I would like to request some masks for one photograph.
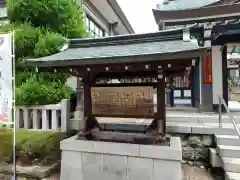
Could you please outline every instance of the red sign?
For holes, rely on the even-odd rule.
[[[209,55],[203,56],[203,69],[204,83],[207,84],[211,84],[212,82],[212,66],[211,53],[207,54]]]
[[[4,115],[0,115],[0,123],[1,121],[4,122],[8,121],[8,116]]]

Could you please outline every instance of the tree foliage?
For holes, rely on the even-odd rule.
[[[65,42],[64,37],[60,34],[51,32],[47,32],[47,33],[42,35],[37,43],[36,43],[34,51],[35,56],[38,57],[48,56],[60,51],[63,46],[64,42]]]
[[[47,56],[60,52],[63,45],[67,38],[79,38],[87,36],[85,29],[83,18],[83,12],[80,6],[78,6],[74,0],[7,0],[7,7],[8,16],[10,24],[5,24],[0,26],[0,32],[7,32],[13,29],[15,30],[15,41],[16,71],[16,81],[17,89],[16,96],[17,104],[25,104],[30,105],[55,103],[59,102],[61,99],[70,97],[72,90],[65,85],[67,75],[52,74],[50,73],[34,73],[32,67],[27,63],[26,59]]]
[[[17,88],[16,95],[16,103],[22,105],[20,104],[30,105],[34,104],[38,105],[51,104],[61,101],[61,99],[68,98],[71,96],[71,92],[69,88],[65,85],[66,80],[64,75],[60,74],[41,73],[39,74],[33,74],[29,77]]]
[[[15,0],[8,0],[7,7],[8,11],[8,15],[10,22],[19,23],[23,23],[27,21],[33,25],[31,26],[37,27],[41,27],[50,31],[59,33],[66,37],[71,38],[80,37],[84,37],[86,34],[85,28],[83,22],[83,13],[82,9],[78,6],[74,0]]]

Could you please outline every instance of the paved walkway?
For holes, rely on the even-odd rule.
[[[213,180],[215,179],[211,176],[210,172],[209,172],[204,169],[202,169],[198,167],[191,167],[187,165],[183,164],[182,166],[183,172],[183,179],[181,180]],[[221,179],[224,180],[224,179],[225,178]]]
[[[204,169],[202,169],[198,167],[191,167],[185,164],[182,164],[183,175],[183,179],[181,180],[214,180],[214,179],[209,172]],[[56,173],[52,175],[49,177],[45,179],[47,180],[60,180],[60,176],[59,173]]]
[[[230,110],[235,111],[239,111],[240,113],[240,102],[238,101],[229,101],[228,104]]]

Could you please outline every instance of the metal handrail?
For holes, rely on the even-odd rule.
[[[239,138],[240,140],[240,131],[235,119],[234,118],[231,113],[224,99],[220,96],[219,97],[219,127],[222,128],[222,103],[223,105],[226,110],[226,112],[227,112],[230,119],[232,123],[233,124]]]

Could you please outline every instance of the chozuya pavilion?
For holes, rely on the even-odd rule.
[[[198,63],[198,57],[208,52],[208,48],[202,47],[203,29],[195,26],[179,29],[163,31],[154,33],[127,35],[94,39],[70,39],[68,48],[62,52],[48,57],[44,57],[32,60],[35,64],[39,71],[59,72],[70,73],[78,78],[83,87],[83,91],[77,91],[78,95],[78,106],[77,110],[80,110],[83,102],[84,112],[84,118],[77,117],[83,121],[80,134],[76,136],[61,142],[62,155],[61,174],[61,180],[71,179],[72,180],[126,179],[127,176],[133,179],[181,180],[181,162],[182,156],[180,138],[176,137],[170,137],[166,138],[166,106],[165,95],[166,89],[172,88],[171,78],[177,76],[184,76],[192,68],[197,79],[200,70],[194,66]],[[102,131],[97,119],[101,117],[128,118],[148,118],[153,120],[149,126],[145,134]],[[192,89],[192,97],[199,98],[199,89]],[[154,109],[153,97],[156,93],[157,104]],[[117,83],[113,79],[118,80]]]

